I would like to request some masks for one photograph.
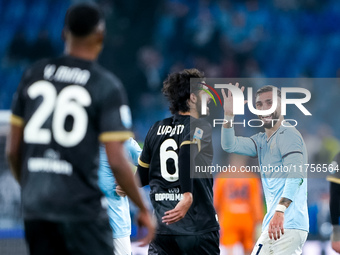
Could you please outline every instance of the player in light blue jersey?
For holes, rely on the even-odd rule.
[[[259,116],[260,120],[264,123],[265,132],[257,134],[249,138],[243,137],[236,137],[234,129],[231,124],[233,120],[233,97],[230,90],[227,97],[223,89],[222,92],[224,99],[224,108],[225,120],[229,121],[223,125],[221,144],[223,149],[230,153],[235,153],[254,157],[258,157],[261,174],[263,188],[267,206],[267,213],[263,221],[262,233],[253,250],[252,255],[269,254],[282,255],[301,254],[303,246],[306,240],[309,229],[309,223],[307,205],[307,180],[306,175],[307,153],[304,141],[300,133],[293,126],[286,122],[281,114],[281,92],[277,88],[277,108],[272,114]],[[272,107],[273,99],[273,86],[266,86],[259,89],[256,94],[256,108],[259,110],[267,110]],[[244,86],[240,89],[244,92]]]
[[[122,196],[118,188],[117,190],[117,184],[115,178],[112,173],[110,166],[108,162],[106,153],[103,147],[100,150],[100,166],[98,174],[99,178],[99,185],[107,200],[108,204],[108,212],[110,224],[113,231],[114,253],[116,255],[131,255],[131,242],[130,244],[131,226],[130,211],[128,198],[126,196]],[[124,143],[125,151],[127,155],[129,160],[135,167],[138,163],[138,158],[142,150],[136,141],[132,137]]]

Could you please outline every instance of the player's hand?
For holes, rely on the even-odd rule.
[[[224,106],[223,104],[224,111],[224,115],[229,116],[233,116],[233,96],[230,90],[228,90],[228,95],[227,97],[226,93],[224,89],[221,89],[224,101]],[[241,88],[242,93],[243,92],[244,92],[245,87],[243,85]],[[239,83],[236,83],[235,86],[238,87],[239,87]],[[248,102],[245,99],[244,103]],[[230,85],[231,85],[231,83],[227,84]]]
[[[118,195],[122,197],[125,197],[126,195],[125,191],[121,188],[121,186],[117,184],[116,189],[115,190]]]
[[[148,231],[146,236],[140,240],[138,241],[140,242],[139,246],[145,246],[149,244],[152,240],[154,237],[156,225],[149,212],[147,209],[143,209],[145,210],[140,210],[137,218],[137,222],[139,227],[146,227]]]
[[[338,253],[340,253],[340,241],[333,241],[331,242],[332,248],[332,249]]]
[[[285,213],[276,211],[274,214],[274,215],[269,224],[268,235],[269,233],[269,238],[272,239],[276,240],[280,239],[280,234],[284,235],[284,230],[283,226],[284,220],[284,214]]]
[[[183,219],[190,207],[193,201],[192,193],[188,192],[187,192],[183,194],[183,199],[177,204],[175,208],[166,212],[162,218],[162,222],[167,224],[168,225],[176,222],[182,219]]]

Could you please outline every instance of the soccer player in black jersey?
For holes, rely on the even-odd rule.
[[[149,231],[143,242],[147,243],[152,239],[154,230],[150,215],[141,198],[131,170],[123,152],[123,142],[133,134],[129,131],[131,120],[124,90],[120,82],[113,74],[101,67],[95,62],[102,47],[105,28],[104,18],[96,5],[88,4],[81,4],[70,7],[66,15],[63,36],[65,40],[65,55],[60,58],[41,60],[26,70],[14,98],[12,109],[11,126],[6,149],[13,174],[22,187],[22,199],[26,237],[31,255],[104,254],[111,255],[113,251],[111,231],[102,194],[98,186],[99,141],[105,144],[109,162],[117,181],[140,210],[138,219],[140,224],[146,226]]]
[[[211,131],[211,125],[200,118],[203,88],[203,74],[196,69],[188,69],[181,72],[170,74],[164,82],[163,93],[168,98],[173,116],[157,122],[151,127],[146,137],[143,150],[140,157],[137,171],[140,177],[142,185],[151,185],[150,197],[158,224],[155,239],[150,243],[149,254],[167,254],[171,255],[188,254],[219,254],[219,226],[213,204],[213,180],[206,178],[190,178],[190,168],[198,164],[211,165],[213,155]],[[190,78],[197,78],[202,81],[197,84],[190,85]]]
[[[327,180],[330,181],[330,206],[331,222],[333,226],[333,232],[331,237],[332,247],[336,252],[340,253],[340,174],[339,170],[340,158],[340,153],[338,153],[335,157],[332,163],[333,170],[333,174],[327,177]]]

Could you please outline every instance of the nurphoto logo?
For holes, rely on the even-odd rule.
[[[310,101],[311,95],[310,91],[304,88],[290,87],[281,87],[281,114],[285,116],[286,114],[286,108],[287,104],[291,104],[296,106],[304,115],[309,116],[313,115],[302,105]],[[243,93],[241,89],[233,85],[229,84],[215,84],[213,88],[220,89],[227,89],[231,91],[233,98],[233,115],[244,115],[244,102],[245,98]],[[259,110],[253,107],[253,88],[248,86],[247,91],[247,102],[248,108],[253,114],[258,115],[267,115],[272,113],[276,110],[277,106],[277,97],[273,96],[273,103],[271,108],[267,110]],[[205,89],[201,89],[207,92],[207,94],[204,94],[202,100],[201,115],[207,115],[207,100],[205,100],[209,94],[217,106],[216,101],[212,94]],[[298,98],[291,99],[287,98],[287,93],[300,93],[306,96],[303,98]],[[222,106],[221,100],[215,89],[213,91],[217,96]],[[275,86],[273,89],[273,95],[277,94],[277,89]],[[207,86],[211,89],[213,87]],[[208,84],[203,84],[206,86]]]

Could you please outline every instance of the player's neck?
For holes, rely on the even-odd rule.
[[[190,115],[190,111],[186,112],[183,112],[179,111],[178,114],[181,115]]]
[[[273,127],[269,128],[265,128],[265,132],[267,136],[268,139],[271,135],[272,135],[278,130],[281,125],[281,123],[283,120],[283,116],[280,116],[279,120],[276,123]]]
[[[196,109],[189,109],[191,110],[187,112],[183,112],[179,111],[178,114],[181,115],[190,115],[190,116],[195,118],[198,119],[200,117],[199,114]]]
[[[99,47],[84,44],[72,43],[74,42],[70,42],[65,44],[65,54],[68,55],[82,59],[92,61],[96,60],[100,51]]]

